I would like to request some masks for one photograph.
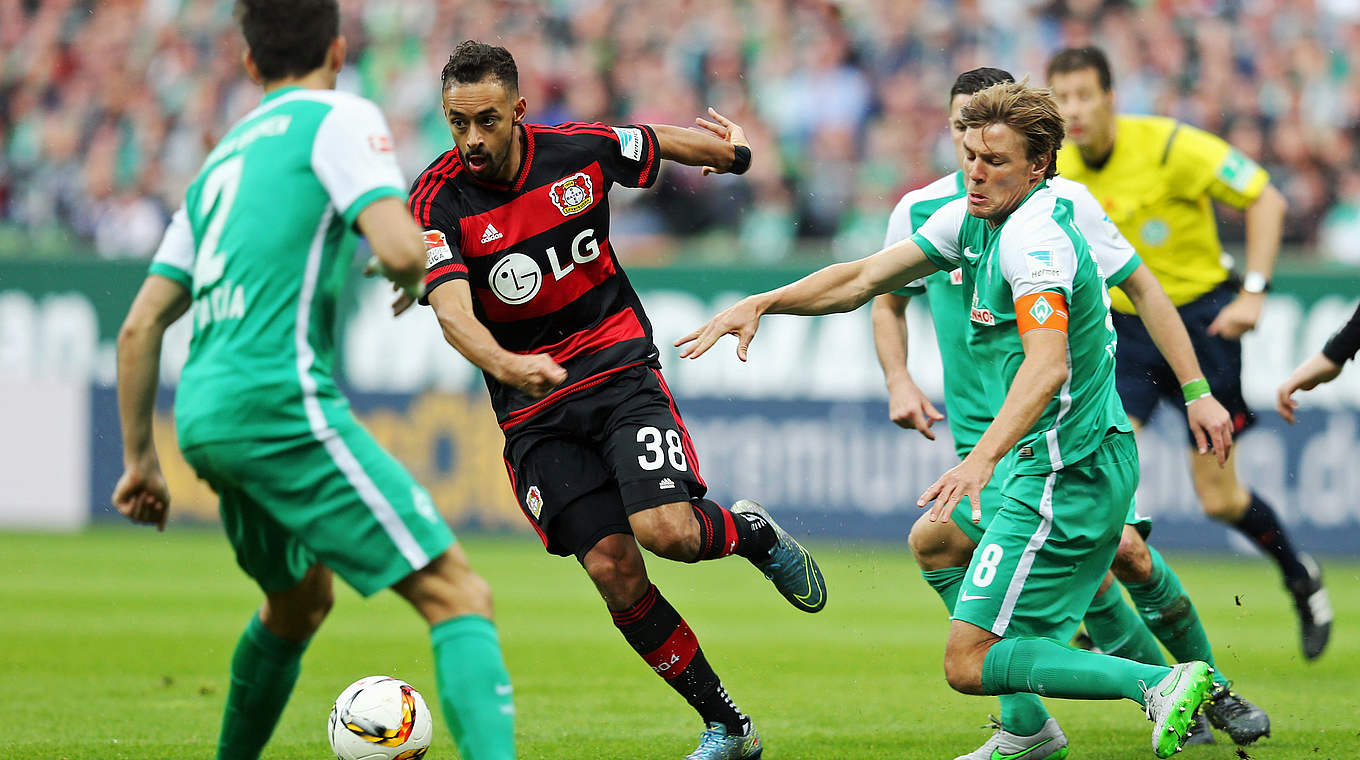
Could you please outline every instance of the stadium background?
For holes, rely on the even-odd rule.
[[[1360,294],[1360,76],[1360,12],[1349,2],[1067,2],[793,1],[383,3],[343,1],[350,60],[340,85],[378,100],[391,122],[403,166],[411,177],[448,143],[436,105],[438,71],[453,44],[466,37],[498,39],[516,53],[532,120],[686,123],[712,103],[747,128],[758,157],[749,175],[701,178],[697,170],[669,165],[653,191],[615,190],[613,238],[654,319],[666,369],[698,440],[701,468],[722,499],[757,494],[817,532],[901,537],[913,513],[909,499],[952,461],[949,447],[899,432],[885,421],[885,400],[864,312],[818,320],[771,319],[746,368],[724,353],[682,366],[666,344],[741,294],[789,280],[816,265],[876,250],[897,197],[951,168],[941,98],[956,71],[987,63],[1041,79],[1044,59],[1060,45],[1098,41],[1113,57],[1121,110],[1169,114],[1223,134],[1269,169],[1290,202],[1285,251],[1262,325],[1245,339],[1247,397],[1262,414],[1260,429],[1242,440],[1240,468],[1278,507],[1303,544],[1320,550],[1355,552],[1360,542],[1360,473],[1348,462],[1360,436],[1360,376],[1356,372],[1305,398],[1309,409],[1293,428],[1270,413],[1272,390],[1294,364],[1317,349]],[[0,376],[4,385],[0,524],[75,527],[113,517],[106,499],[118,471],[113,337],[167,218],[208,148],[259,96],[238,65],[241,46],[226,3],[194,0],[100,2],[2,0],[0,18]],[[427,313],[389,320],[380,283],[358,283],[343,328],[341,374],[368,426],[432,488],[442,509],[458,524],[524,529],[504,482],[498,439],[477,373],[445,345]],[[1162,519],[1161,544],[1242,549],[1227,532],[1198,518],[1174,416],[1163,412],[1144,448],[1143,508]],[[174,455],[169,401],[188,338],[183,322],[167,338],[159,436],[182,519],[214,520],[213,498]],[[939,360],[922,310],[912,307],[912,366],[924,388],[939,399]],[[1241,252],[1242,215],[1219,209],[1228,251]]]
[[[1170,114],[1223,134],[1267,167],[1290,203],[1285,250],[1261,327],[1245,339],[1245,389],[1263,422],[1241,445],[1241,472],[1274,503],[1301,544],[1324,555],[1339,624],[1330,651],[1304,671],[1291,612],[1273,568],[1199,516],[1183,462],[1183,432],[1164,412],[1143,447],[1142,505],[1160,518],[1153,542],[1168,548],[1240,689],[1272,710],[1276,736],[1249,749],[1259,758],[1353,759],[1360,648],[1345,622],[1360,614],[1360,467],[1360,371],[1306,396],[1300,424],[1286,427],[1270,409],[1273,387],[1347,316],[1360,294],[1360,7],[1351,0],[1223,0],[1116,2],[1097,0],[729,0],[481,2],[341,0],[351,59],[340,86],[378,100],[391,122],[408,177],[448,144],[436,110],[438,72],[451,47],[466,37],[499,41],[517,54],[531,118],[686,123],[711,103],[743,124],[757,149],[753,171],[738,179],[669,166],[655,191],[614,190],[615,244],[654,321],[667,373],[695,436],[703,472],[723,500],[754,494],[809,534],[834,591],[826,615],[793,614],[743,563],[651,564],[651,574],[700,632],[708,655],[759,725],[773,756],[911,760],[951,756],[981,741],[982,703],[950,692],[938,676],[944,615],[903,547],[915,494],[953,461],[951,447],[891,427],[866,315],[768,320],[746,366],[725,350],[682,365],[667,344],[740,294],[782,283],[820,264],[877,249],[892,205],[902,192],[951,169],[940,97],[958,70],[994,64],[1041,81],[1044,61],[1057,47],[1097,40],[1113,55],[1122,110]],[[215,529],[215,503],[175,452],[170,402],[189,336],[182,322],[167,336],[156,432],[176,506],[166,535],[126,528],[107,503],[121,460],[114,400],[114,337],[167,218],[209,147],[259,96],[242,74],[228,0],[0,0],[0,559],[0,711],[25,727],[0,742],[0,757],[128,759],[210,757],[220,716],[231,644],[258,594]],[[445,345],[427,313],[391,320],[383,285],[355,280],[342,328],[340,371],[363,421],[431,490],[497,594],[497,617],[516,690],[520,757],[676,758],[693,746],[694,718],[623,646],[585,578],[537,549],[508,493],[496,430],[478,374]],[[366,673],[391,672],[429,690],[426,630],[390,593],[361,605],[342,587],[338,606],[307,656],[302,680],[269,750],[279,760],[325,757],[324,714],[341,686]],[[1146,727],[1135,707],[1056,702],[1053,708],[1083,759],[1145,757]],[[938,401],[940,361],[919,303],[911,311],[913,373]],[[1240,260],[1242,216],[1219,209],[1223,238]],[[1235,757],[1224,737],[1218,747],[1192,750],[1202,760]],[[441,723],[431,758],[452,754]]]

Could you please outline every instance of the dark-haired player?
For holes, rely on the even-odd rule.
[[[1069,127],[1069,141],[1059,153],[1059,171],[1065,176],[1088,186],[1176,304],[1209,376],[1184,385],[1169,371],[1123,293],[1113,291],[1113,316],[1119,337],[1117,382],[1120,396],[1136,428],[1146,422],[1163,399],[1178,409],[1211,390],[1233,414],[1237,433],[1247,429],[1256,419],[1241,395],[1241,335],[1256,327],[1279,245],[1286,203],[1261,167],[1220,138],[1167,117],[1115,115],[1111,69],[1103,51],[1090,47],[1063,50],[1050,61],[1046,75]],[[1223,466],[1191,447],[1192,482],[1207,515],[1237,529],[1278,563],[1299,617],[1304,657],[1314,659],[1325,649],[1330,635],[1331,609],[1318,566],[1310,556],[1296,550],[1272,507],[1238,480],[1233,458]],[[1211,199],[1246,210],[1246,273],[1239,285],[1222,264]],[[1142,572],[1156,567],[1122,554],[1118,561]]]
[[[654,182],[663,159],[741,174],[752,156],[741,129],[713,111],[701,130],[661,125],[609,126],[597,123],[569,123],[551,127],[525,123],[527,103],[519,94],[517,68],[509,51],[469,40],[457,47],[442,72],[442,108],[455,144],[423,173],[413,186],[409,202],[428,244],[427,297],[450,344],[483,370],[505,442],[505,458],[515,496],[550,553],[576,556],[597,587],[623,636],[645,661],[698,711],[706,725],[691,760],[757,758],[763,750],[751,721],[732,703],[685,621],[649,581],[639,546],[666,559],[691,562],[738,554],[756,564],[796,608],[815,613],[825,604],[825,586],[813,558],[752,501],[740,500],[729,510],[706,498],[693,444],[662,376],[649,321],[610,244],[608,193],[613,184],[645,188]]]
[[[423,270],[422,233],[408,211],[387,125],[375,105],[361,98],[332,91],[345,54],[336,0],[238,0],[236,14],[248,46],[245,68],[266,93],[260,104],[233,127],[207,158],[168,229],[118,338],[118,388],[126,465],[112,500],[131,520],[164,526],[170,500],[152,438],[151,420],[163,331],[191,309],[194,333],[176,397],[175,416],[183,456],[219,495],[222,520],[240,565],[258,584],[266,597],[236,646],[217,756],[221,760],[255,760],[270,737],[297,680],[303,652],[333,605],[332,571],[366,596],[391,586],[430,623],[437,685],[445,715],[464,759],[509,760],[514,757],[512,692],[491,618],[491,596],[420,485],[359,426],[332,377],[335,304],[356,243],[355,228],[364,234],[389,277],[402,287],[418,288]]]

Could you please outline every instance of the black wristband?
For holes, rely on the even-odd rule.
[[[1322,354],[1338,366],[1353,358],[1360,349],[1360,307],[1357,307],[1356,311],[1347,323],[1332,336],[1323,347]]]
[[[749,147],[742,145],[734,145],[734,157],[731,164],[728,169],[729,173],[737,175],[744,174],[749,168],[751,161],[751,151]]]

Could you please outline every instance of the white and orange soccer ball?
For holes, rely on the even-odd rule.
[[[368,676],[350,685],[338,696],[330,714],[328,732],[330,744],[338,760],[418,760],[425,755],[432,737],[433,722],[422,695],[404,681],[386,676]]]

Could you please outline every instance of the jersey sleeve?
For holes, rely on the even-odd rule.
[[[358,215],[372,202],[385,197],[405,198],[404,183],[395,156],[392,137],[385,120],[376,106],[367,100],[352,98],[338,101],[324,118],[317,131],[311,157],[313,170],[347,225],[353,225]]]
[[[194,242],[191,228],[184,207],[180,207],[174,214],[154,255],[148,273],[166,277],[184,286],[187,290],[192,290],[192,274],[195,252]]]
[[[1012,297],[1018,302],[1024,297],[1043,292],[1058,293],[1070,302],[1078,264],[1076,250],[1064,231],[1049,219],[1042,223],[1006,230],[998,242],[997,255],[1002,274],[1012,290]]]
[[[1084,186],[1074,183],[1077,189],[1072,195],[1074,221],[1077,228],[1087,240],[1093,256],[1105,278],[1107,286],[1113,287],[1123,282],[1142,263],[1136,251],[1118,229],[1095,198]]]
[[[1258,198],[1269,180],[1269,174],[1254,161],[1220,138],[1207,132],[1181,123],[1169,138],[1165,151],[1167,161],[1171,166],[1176,179],[1173,185],[1186,198],[1197,199],[1206,193],[1217,200],[1243,210]]]
[[[923,251],[932,264],[944,271],[954,270],[960,266],[962,259],[959,236],[966,212],[966,200],[960,199],[946,204],[930,216],[910,237]]]
[[[904,198],[894,209],[891,214],[888,223],[883,246],[885,248],[890,247],[911,236],[913,231],[911,223],[911,204]],[[914,297],[925,293],[925,278],[919,278],[900,288],[890,292],[901,297]]]
[[[649,187],[654,183],[660,168],[661,156],[655,132],[647,125],[610,126],[597,123],[585,125],[571,125],[582,139],[592,141],[606,181],[629,187]]]
[[[423,235],[427,255],[424,293],[419,303],[428,306],[428,295],[437,287],[452,280],[469,279],[469,272],[458,243],[460,226],[456,218],[450,215],[440,202],[441,198],[437,195],[429,210],[429,222],[426,226]]]

